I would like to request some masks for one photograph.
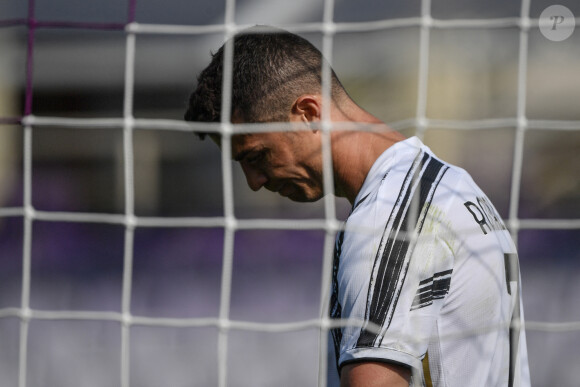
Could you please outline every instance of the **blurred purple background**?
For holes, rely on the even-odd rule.
[[[132,12],[128,2],[109,0],[65,0],[37,1],[35,19],[44,23],[67,22],[90,23],[91,28],[38,28],[35,34],[30,89],[26,90],[27,27],[21,22],[29,14],[26,0],[1,1],[0,7],[0,210],[23,207],[23,128],[16,123],[28,108],[38,117],[97,118],[123,116],[126,37],[123,27]],[[566,41],[555,43],[545,39],[535,27],[528,34],[525,95],[518,95],[520,29],[516,26],[502,28],[431,28],[427,88],[427,118],[454,122],[518,117],[518,101],[525,99],[526,119],[580,121],[580,34],[578,30]],[[32,227],[30,308],[42,311],[121,311],[125,229],[120,225],[35,220]],[[235,233],[230,319],[276,323],[319,318],[324,231],[245,230]],[[136,316],[184,318],[219,316],[224,232],[221,228],[139,228],[135,230],[130,312]],[[33,127],[32,144],[32,204],[35,210],[125,214],[123,135],[120,129]],[[223,216],[223,195],[220,151],[209,141],[199,141],[194,134],[160,129],[134,131],[134,167],[135,215],[153,217]],[[336,33],[333,40],[333,65],[354,100],[389,124],[415,117],[417,110],[420,30],[419,26],[372,31]],[[121,325],[116,321],[31,320],[27,356],[27,387],[118,387],[121,373]],[[134,75],[133,116],[139,118],[181,120],[195,77],[224,39],[220,32],[195,35],[137,35]],[[566,230],[521,230],[517,236],[527,321],[554,322],[579,321],[580,229]],[[519,219],[580,219],[580,130],[547,130],[539,125],[525,133],[518,214]],[[130,331],[130,385],[138,387],[217,386],[217,328],[134,327]],[[316,386],[318,367],[318,330],[308,329],[281,334],[236,330],[229,332],[227,377],[230,386]],[[491,129],[463,130],[441,127],[428,129],[424,140],[439,156],[468,170],[490,197],[504,219],[508,217],[516,132],[513,124]],[[532,385],[576,387],[580,333],[527,330]],[[203,25],[224,23],[225,1],[136,0],[135,16],[138,23]],[[268,192],[250,192],[237,165],[233,176],[235,215],[240,218],[323,219],[323,203],[301,205],[288,202]],[[24,220],[18,216],[0,217],[0,309],[21,306]],[[238,0],[234,20],[240,24],[286,24],[322,21],[324,1]],[[347,1],[335,1],[335,22],[356,22],[420,16],[421,2]],[[521,2],[455,0],[431,3],[431,16],[436,19],[518,18]],[[18,386],[20,319],[0,317],[0,387]],[[550,1],[532,1],[529,16],[536,19]],[[337,200],[337,215],[343,220],[349,212],[348,202]],[[576,0],[559,1],[579,17],[580,5]],[[303,34],[321,48],[322,33]],[[107,29],[92,28],[99,23],[109,23]],[[416,128],[408,127],[403,132],[410,137]]]

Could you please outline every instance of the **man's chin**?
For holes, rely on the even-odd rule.
[[[303,192],[299,191],[294,191],[293,193],[287,196],[287,198],[294,202],[305,203],[315,202],[322,198],[322,195],[308,195]]]
[[[305,203],[318,201],[323,196],[322,193],[315,190],[304,189],[299,185],[291,183],[287,183],[282,186],[278,191],[277,189],[278,194],[291,200],[291,201]]]

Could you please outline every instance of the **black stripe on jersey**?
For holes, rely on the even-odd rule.
[[[367,295],[367,308],[365,314],[365,320],[386,328],[390,325],[393,312],[396,307],[400,292],[405,279],[411,254],[407,254],[415,246],[410,246],[411,240],[410,232],[415,230],[417,237],[421,231],[432,197],[439,182],[447,168],[440,175],[443,163],[421,150],[415,159],[405,178],[392,212],[389,217],[375,260],[373,272]],[[368,330],[363,325],[356,347],[368,347],[376,345],[379,335]]]
[[[410,310],[416,310],[431,305],[434,300],[443,298],[448,293],[450,286],[452,269],[446,271],[440,272],[433,275],[433,277],[423,280],[419,283],[419,287],[416,295],[414,299]]]
[[[338,234],[335,246],[333,263],[332,282],[332,290],[329,314],[331,319],[340,319],[342,316],[342,308],[339,300],[338,289],[338,275],[339,263],[344,237],[344,229]],[[335,352],[337,371],[338,369],[338,363],[340,355],[340,344],[342,340],[342,328],[333,328],[331,331]]]
[[[367,305],[365,313],[365,320],[377,323],[382,318],[379,307],[385,305],[385,301],[392,301],[394,294],[394,288],[393,284],[396,280],[402,268],[402,263],[398,256],[394,253],[391,261],[387,253],[392,252],[395,242],[400,242],[404,245],[409,245],[407,240],[397,241],[396,236],[396,230],[398,230],[404,210],[410,194],[413,174],[417,174],[417,169],[420,169],[420,156],[424,153],[420,151],[415,158],[410,168],[407,173],[394,206],[387,222],[374,263],[372,273],[374,274],[377,269],[377,264],[379,264],[378,271],[376,277],[371,278],[367,295]],[[373,345],[378,335],[369,331],[363,326],[359,335],[356,346],[360,347],[364,346],[368,347]],[[394,279],[391,283],[383,284],[385,277],[385,272],[388,268],[388,275],[387,279]],[[384,239],[389,226],[391,226],[390,232],[386,244]],[[378,254],[384,244],[382,257]],[[388,260],[390,265],[384,265]],[[382,290],[384,284],[386,289]],[[396,272],[397,276],[393,277]],[[398,209],[397,213],[394,212]]]
[[[354,204],[352,209],[351,212],[352,212],[361,204],[369,197],[370,193],[366,195],[360,200],[360,201]]]

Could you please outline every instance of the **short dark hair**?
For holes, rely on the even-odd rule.
[[[305,93],[321,93],[323,57],[320,51],[304,38],[283,30],[271,27],[257,26],[242,31],[234,36],[234,57],[232,67],[232,93],[231,110],[233,115],[248,123],[270,121],[286,121],[286,116],[296,98]],[[199,74],[197,87],[190,97],[188,107],[184,117],[188,121],[211,122],[220,122],[221,118],[222,77],[223,69],[224,44],[212,57],[211,63]],[[331,95],[334,99],[346,92],[331,68]]]

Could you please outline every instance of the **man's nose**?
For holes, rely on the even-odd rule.
[[[268,182],[267,176],[258,169],[248,165],[243,164],[242,162],[241,166],[247,180],[247,184],[253,191],[257,191]]]

